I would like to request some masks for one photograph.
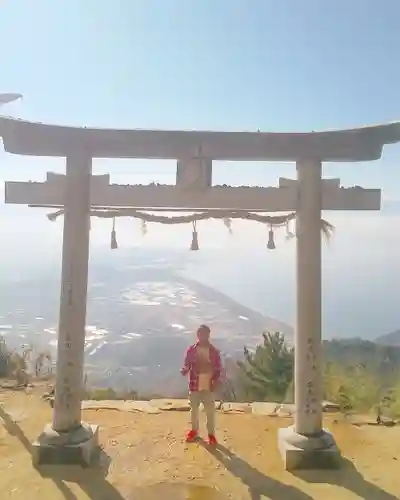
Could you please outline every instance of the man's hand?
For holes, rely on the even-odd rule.
[[[184,361],[183,366],[180,371],[180,372],[182,376],[186,376],[190,371],[193,362],[192,357],[193,359],[192,351],[194,350],[190,347],[186,352]]]
[[[210,388],[211,392],[215,392],[218,389],[219,385],[220,385],[218,380],[212,380],[210,383]]]

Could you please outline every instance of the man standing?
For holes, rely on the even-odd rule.
[[[185,376],[189,373],[189,395],[191,406],[191,421],[192,427],[187,436],[187,442],[193,442],[198,438],[199,418],[199,409],[202,402],[206,413],[207,423],[208,439],[210,445],[216,445],[217,441],[215,437],[215,402],[214,393],[221,375],[221,359],[219,350],[210,343],[210,328],[206,325],[201,325],[197,331],[197,343],[193,345],[187,350],[183,367],[180,373]]]

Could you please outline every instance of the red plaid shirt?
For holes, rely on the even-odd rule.
[[[198,342],[188,348],[185,356],[184,365],[181,371],[182,375],[187,375],[189,372],[189,391],[194,392],[198,391],[199,383],[198,358],[197,350]],[[213,391],[220,378],[222,366],[220,354],[219,350],[210,344],[210,360],[212,372],[211,379],[211,389]]]

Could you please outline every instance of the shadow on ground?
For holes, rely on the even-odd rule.
[[[352,492],[365,500],[398,500],[398,497],[383,490],[378,486],[366,480],[362,475],[355,467],[351,461],[343,458],[341,466],[338,470],[299,471],[294,471],[293,474],[297,477],[309,483],[321,483],[339,486]]]
[[[165,500],[221,500],[225,498],[224,494],[210,487],[186,484],[162,483],[145,488],[133,489],[126,498],[106,479],[111,458],[101,450],[94,466],[89,468],[84,468],[76,466],[41,466],[35,468],[42,477],[51,479],[61,493],[65,500],[78,500],[78,496],[70,488],[68,483],[75,483],[87,495],[90,500],[153,500],[161,498]],[[311,496],[292,485],[287,485],[263,474],[227,448],[221,445],[210,447],[204,441],[200,441],[201,445],[223,465],[229,472],[247,486],[251,500],[260,500],[264,497],[274,500],[312,500]],[[396,496],[383,490],[378,486],[368,481],[361,475],[350,461],[343,459],[342,466],[339,470],[295,471],[293,474],[304,482],[329,484],[344,488],[354,493],[365,500],[399,500]],[[0,405],[0,417],[3,421],[5,430],[20,441],[28,453],[32,453],[31,443],[21,428]]]
[[[224,446],[210,447],[203,440],[201,443],[205,448],[211,454],[230,472],[239,479],[248,487],[251,500],[261,500],[265,495],[272,500],[306,500],[312,497],[293,486],[286,485],[271,478],[266,476],[233,453]],[[323,483],[338,486],[346,489],[354,493],[365,500],[398,500],[397,497],[383,490],[378,486],[366,480],[357,470],[352,462],[346,459],[342,459],[341,467],[337,470],[299,471],[295,471],[293,474],[302,480],[309,483]]]
[[[233,453],[227,448],[221,445],[213,447],[201,440],[200,444],[212,455],[233,475],[242,481],[248,488],[251,500],[261,500],[264,496],[273,500],[312,500],[311,496],[295,487],[283,483],[265,475],[251,466],[244,460]]]
[[[77,466],[38,466],[36,469],[42,477],[51,479],[57,487],[66,500],[78,500],[76,495],[71,490],[65,482],[75,483],[82,489],[91,500],[124,500],[123,496],[116,489],[113,485],[106,480],[110,459],[104,451],[100,451],[95,464],[90,468],[84,468]],[[0,418],[3,420],[6,431],[11,435],[16,437],[30,454],[32,454],[32,447],[30,442],[19,425],[15,422],[5,410],[0,405]]]
[[[152,485],[135,488],[127,497],[127,500],[200,500],[228,500],[227,496],[215,488],[204,485],[196,485],[188,483],[160,483]]]

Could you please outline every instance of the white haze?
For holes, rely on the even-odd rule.
[[[398,291],[400,280],[400,260],[397,255],[400,242],[399,216],[378,214],[336,214],[331,212],[323,215],[337,227],[330,244],[324,245],[323,267],[324,336],[357,336],[372,338],[400,328],[400,310],[398,306]],[[193,277],[219,289],[240,302],[270,316],[294,325],[295,309],[295,241],[286,241],[284,229],[277,232],[277,251],[266,251],[266,229],[257,224],[238,221],[233,223],[233,235],[229,235],[222,222],[205,222],[199,224],[199,239],[201,251],[190,253],[187,271]],[[0,209],[1,251],[0,271],[3,281],[15,280],[24,275],[39,276],[43,268],[54,268],[54,272],[59,274],[61,251],[62,219],[52,223],[47,220],[44,210],[2,205]],[[191,226],[173,226],[149,225],[148,234],[143,238],[138,222],[130,220],[117,221],[117,236],[121,248],[151,247],[162,255],[163,248],[184,251],[190,246]],[[111,221],[94,219],[91,230],[92,256],[102,256],[108,267],[118,262],[118,252],[109,250]]]

